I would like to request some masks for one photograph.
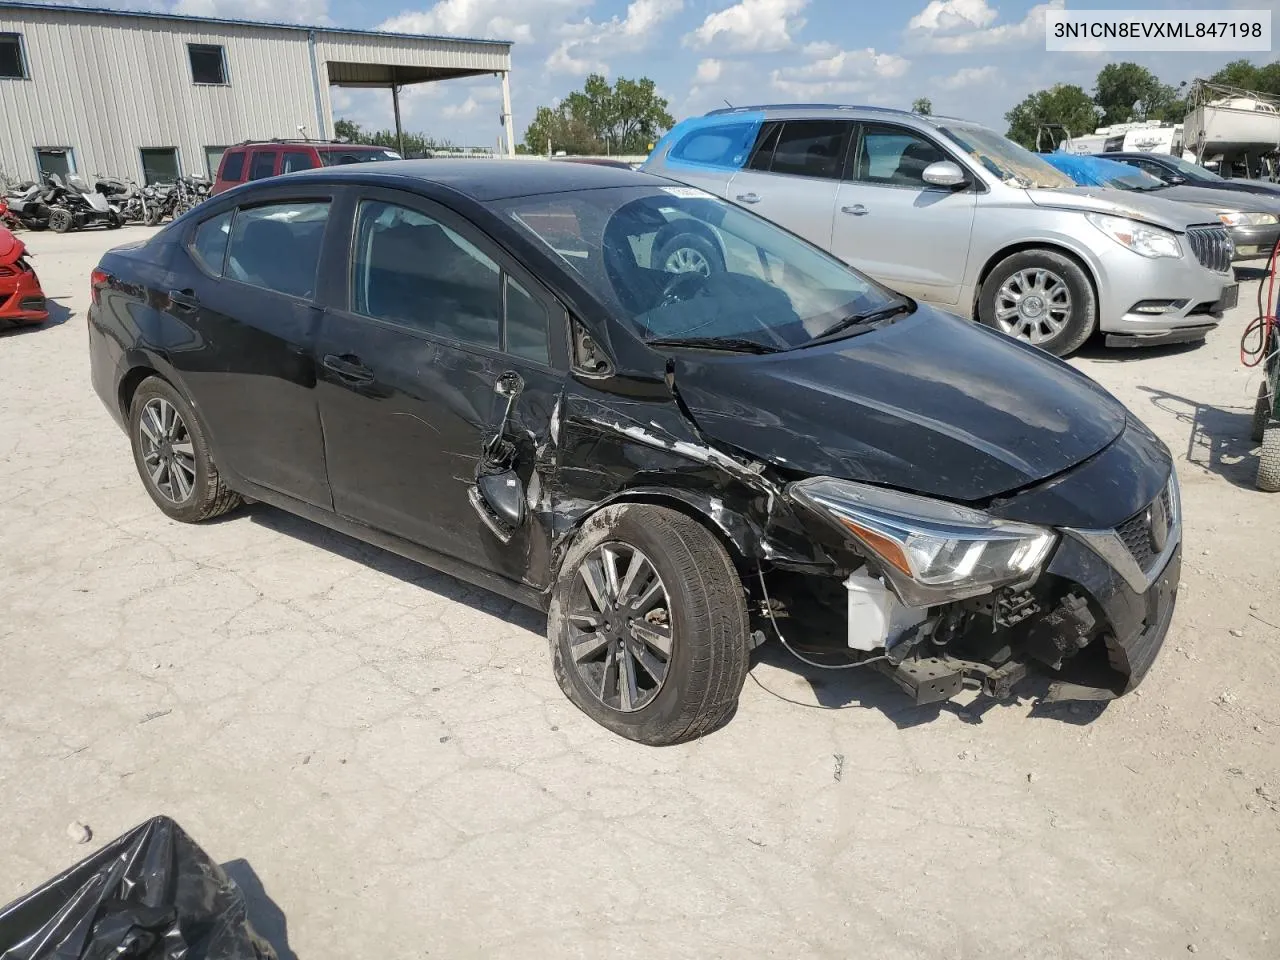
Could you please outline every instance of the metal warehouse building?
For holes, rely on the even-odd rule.
[[[39,172],[106,174],[154,182],[182,175],[211,176],[225,147],[246,140],[331,137],[334,129],[329,85],[391,89],[399,122],[398,91],[404,85],[492,73],[501,85],[507,151],[514,151],[509,88],[510,43],[500,41],[448,38],[93,9],[0,0],[0,173],[19,179],[35,178]]]

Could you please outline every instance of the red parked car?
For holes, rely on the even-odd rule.
[[[0,226],[0,320],[23,324],[37,324],[48,320],[47,302],[36,275],[26,259],[26,246],[6,228]]]
[[[374,161],[403,159],[398,153],[385,147],[329,141],[273,140],[258,142],[247,142],[228,148],[223,155],[211,192],[212,196],[249,180],[256,180],[301,170]]]

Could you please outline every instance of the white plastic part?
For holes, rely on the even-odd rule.
[[[845,582],[848,598],[848,644],[850,648],[862,651],[871,651],[891,645],[907,630],[927,617],[928,607],[906,607],[879,578],[872,576],[864,569],[851,574]]]

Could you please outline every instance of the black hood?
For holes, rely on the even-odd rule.
[[[980,501],[1047,479],[1096,454],[1123,433],[1127,410],[1092,380],[1046,354],[970,322],[921,306],[916,313],[894,324],[815,347],[766,356],[685,354],[676,359],[675,386],[704,434],[788,471],[866,481],[951,500]]]

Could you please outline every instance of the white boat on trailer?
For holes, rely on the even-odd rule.
[[[1280,150],[1280,99],[1268,95],[1196,80],[1189,95],[1190,110],[1184,122],[1184,141],[1188,149],[1194,152],[1201,163],[1207,157],[1224,156],[1229,158],[1239,154],[1260,155]]]

